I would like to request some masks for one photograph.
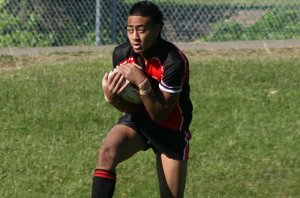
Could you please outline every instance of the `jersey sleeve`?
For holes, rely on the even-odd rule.
[[[112,57],[113,69],[117,66],[118,62],[117,58],[118,60],[117,55],[116,48],[113,50]]]
[[[167,65],[165,65],[162,79],[160,83],[159,84],[159,88],[163,91],[170,93],[180,93],[182,90],[183,79],[184,77],[185,63],[183,62],[175,62]]]
[[[121,63],[128,59],[129,56],[130,58],[131,51],[131,47],[129,43],[127,42],[115,47],[112,54],[112,60],[113,68],[114,68]]]

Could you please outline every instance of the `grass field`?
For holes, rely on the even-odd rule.
[[[194,106],[194,119],[191,126],[193,134],[186,191],[186,198],[211,197],[298,197],[300,193],[300,88],[300,49],[272,49],[268,52],[261,50],[186,51],[191,63],[191,95]],[[100,83],[103,73],[111,68],[111,56],[109,52],[97,53],[50,54],[46,55],[13,57],[0,57],[0,157],[1,161],[0,174],[0,197],[7,198],[23,197],[32,198],[90,197],[91,180],[98,147],[109,128],[113,125],[120,114],[104,103]],[[138,154],[119,166],[117,189],[114,196],[120,198],[137,197],[158,198],[158,189],[153,151],[149,150]]]

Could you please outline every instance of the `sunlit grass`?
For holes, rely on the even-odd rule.
[[[202,51],[196,53],[187,53],[191,61],[191,95],[194,106],[194,119],[190,128],[193,134],[186,191],[186,198],[205,197],[295,197],[300,194],[300,160],[299,156],[300,144],[300,94],[299,90],[300,60],[298,56],[289,56],[290,50],[283,51],[276,56],[254,51],[241,51],[239,55]],[[103,73],[111,68],[109,56],[91,59],[89,54],[83,55],[79,58],[74,55],[74,62],[69,54],[55,54],[56,60],[45,63],[32,61],[30,66],[22,67],[23,62],[19,62],[19,69],[3,70],[0,74],[0,156],[1,160],[0,175],[0,197],[54,197],[90,197],[92,175],[98,147],[109,128],[115,123],[120,114],[104,103],[100,84]],[[119,166],[115,197],[158,197],[158,186],[155,169],[154,153],[150,150],[138,154]]]

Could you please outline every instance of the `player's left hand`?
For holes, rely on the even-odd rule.
[[[128,63],[124,64],[120,65],[122,66],[118,66],[118,72],[120,72],[129,82],[133,84],[138,85],[145,80],[146,77],[143,71],[140,66],[134,63]]]

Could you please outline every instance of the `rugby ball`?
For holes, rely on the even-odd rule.
[[[120,96],[126,101],[130,103],[138,104],[142,103],[139,92],[138,93],[138,88],[127,80],[127,79],[124,78],[122,85],[127,84],[126,88],[120,93]],[[110,72],[108,77],[111,77],[116,71],[117,73],[116,69]]]

